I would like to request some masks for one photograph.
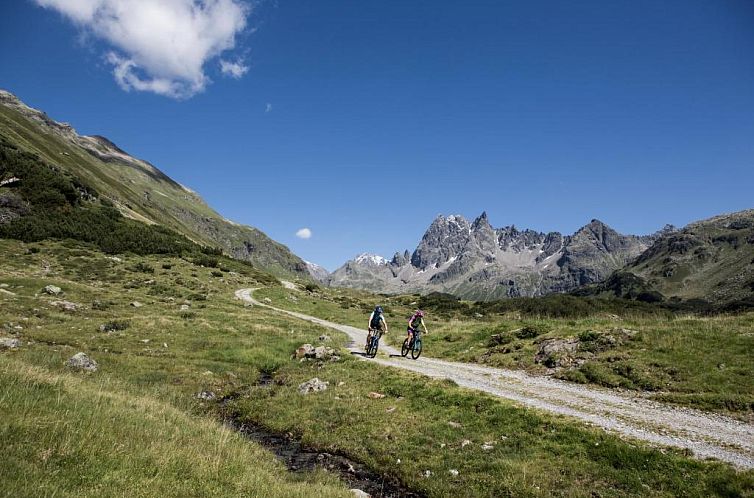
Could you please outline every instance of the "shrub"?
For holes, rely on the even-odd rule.
[[[213,270],[212,272],[211,270],[211,276],[216,277],[216,278],[223,277],[223,273],[220,271]]]
[[[549,327],[543,324],[527,324],[522,328],[515,333],[516,337],[520,339],[532,339],[549,332]]]
[[[143,262],[139,262],[127,268],[130,271],[143,273],[154,274],[155,271],[153,267],[146,263]]]
[[[166,263],[164,263],[161,265],[162,269],[169,270],[172,268],[172,264]]]

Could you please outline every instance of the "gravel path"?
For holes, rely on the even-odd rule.
[[[379,357],[369,360],[384,365],[409,370],[435,378],[448,378],[462,386],[513,400],[527,406],[577,418],[590,424],[612,432],[649,442],[656,445],[677,447],[691,450],[696,458],[715,458],[745,469],[754,469],[754,425],[717,415],[646,400],[634,394],[575,384],[546,377],[533,376],[522,371],[501,369],[472,364],[453,362],[424,357],[414,360],[402,358],[396,349],[381,344]],[[350,326],[338,324],[300,313],[279,309],[256,300],[251,295],[254,289],[241,289],[235,292],[237,298],[255,305],[265,307],[326,327],[342,331],[354,341],[353,352],[361,352],[366,339],[366,331]]]

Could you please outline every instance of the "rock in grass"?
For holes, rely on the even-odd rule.
[[[328,335],[322,334],[324,335],[319,336],[319,341],[324,342],[330,341],[331,339]]]
[[[312,345],[307,343],[300,346],[296,351],[295,356],[297,359],[306,358],[310,358],[314,357],[314,348]]]
[[[385,394],[374,392],[370,392],[368,395],[369,398],[374,399],[380,399],[385,398]]]
[[[67,301],[54,301],[50,304],[59,308],[64,311],[69,312],[74,312],[78,310],[79,305],[75,303]]]
[[[96,361],[83,352],[79,352],[72,357],[66,362],[66,366],[79,370],[93,372],[97,371],[98,365]]]
[[[22,343],[19,339],[15,338],[0,338],[0,349],[16,349],[20,347]]]
[[[371,495],[370,495],[362,490],[354,488],[349,490],[351,491],[351,492],[355,497],[360,498],[370,498]]]
[[[42,290],[47,294],[56,296],[61,294],[63,290],[59,287],[52,285],[48,285]]]
[[[195,396],[199,399],[205,400],[207,401],[214,400],[216,397],[215,393],[211,391],[203,391],[199,393]]]
[[[315,377],[303,383],[298,386],[298,393],[305,395],[311,393],[323,391],[327,389],[329,384],[328,382],[322,381]]]
[[[130,306],[131,306],[135,308],[139,308],[143,306],[140,302],[136,301],[132,302],[131,301]]]

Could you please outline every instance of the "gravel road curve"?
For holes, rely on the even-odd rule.
[[[676,447],[691,450],[696,458],[715,458],[744,469],[754,468],[754,425],[722,416],[650,401],[635,394],[579,385],[546,377],[533,376],[522,371],[509,370],[423,357],[417,360],[406,359],[399,356],[399,351],[387,345],[381,345],[379,357],[369,360],[383,365],[409,370],[435,378],[449,378],[464,387],[482,391],[515,401],[526,406],[573,417],[611,432],[649,442],[655,445]],[[361,352],[366,339],[366,331],[355,327],[338,324],[304,314],[280,309],[252,298],[253,289],[239,289],[235,294],[238,299],[345,333],[354,341],[352,352]]]

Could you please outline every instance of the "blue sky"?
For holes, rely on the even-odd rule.
[[[178,14],[162,19],[141,0],[21,0],[0,6],[0,85],[59,120],[70,122],[83,134],[103,134],[132,154],[146,159],[200,194],[225,217],[258,227],[306,259],[333,269],[362,250],[390,256],[395,250],[413,249],[436,214],[459,213],[471,218],[486,210],[494,227],[508,225],[569,233],[597,217],[623,233],[649,233],[669,222],[680,226],[697,219],[754,206],[754,4],[750,1],[627,1],[443,2],[263,1],[252,5],[235,0],[217,0],[218,21],[201,24],[203,31],[194,37]],[[95,17],[90,10],[97,5],[140,15]],[[192,5],[192,0],[169,0],[176,9]],[[182,39],[179,50],[171,50],[164,40]],[[304,226],[312,231],[305,241],[294,234]]]

